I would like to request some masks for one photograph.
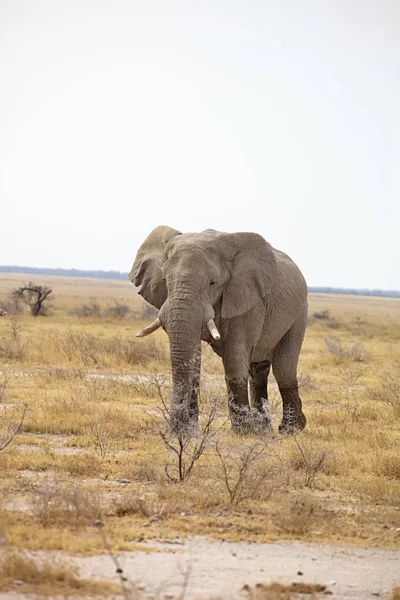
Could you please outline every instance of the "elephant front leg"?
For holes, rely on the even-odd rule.
[[[307,315],[306,310],[297,320],[279,343],[274,352],[273,361],[273,369],[282,399],[283,407],[283,416],[282,421],[279,427],[279,432],[285,434],[291,434],[303,429],[306,425],[306,418],[302,409],[302,403],[299,393],[297,379],[297,369],[298,359],[306,325]]]
[[[283,405],[283,415],[282,422],[279,426],[279,432],[285,434],[292,434],[305,428],[306,424],[306,418],[302,410],[302,402],[299,395],[297,382],[290,385],[277,383],[278,385],[282,399]]]
[[[248,395],[248,380],[246,376],[239,377],[227,376],[226,381],[228,396],[229,413],[233,431],[240,433],[246,433],[252,431],[251,422],[250,424],[251,416]]]
[[[194,362],[193,379],[193,384],[191,393],[190,397],[189,414],[190,421],[197,427],[199,414],[198,403],[200,388],[201,364],[201,345],[200,345],[196,354]]]
[[[250,368],[250,375],[249,382],[251,405],[258,417],[262,427],[269,429],[271,426],[271,416],[268,401],[268,392],[267,388],[268,384],[268,380],[271,364],[269,361],[261,361],[263,362],[251,363]]]

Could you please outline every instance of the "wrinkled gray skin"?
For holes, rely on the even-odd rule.
[[[169,336],[173,381],[172,415],[174,429],[178,432],[199,419],[197,402],[200,372],[201,340],[207,342],[222,359],[225,371],[230,417],[233,429],[239,431],[251,430],[255,422],[266,428],[270,427],[267,405],[267,381],[271,365],[278,384],[283,404],[283,420],[279,427],[280,433],[292,433],[305,427],[306,421],[298,391],[297,366],[307,321],[307,286],[299,269],[287,255],[273,248],[259,234],[246,232],[230,233],[207,230],[200,233],[182,233],[167,226],[159,226],[151,232],[139,249],[129,277],[146,301],[158,308],[161,325]],[[214,340],[205,324],[213,318],[220,334],[220,340]],[[252,409],[249,404],[249,391]]]

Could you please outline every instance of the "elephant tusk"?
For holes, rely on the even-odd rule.
[[[158,317],[155,321],[136,334],[136,337],[144,337],[154,332],[161,327],[161,323],[159,318]]]
[[[207,326],[212,336],[215,340],[219,340],[220,339],[220,335],[218,330],[215,324],[213,319],[211,319],[207,322]]]

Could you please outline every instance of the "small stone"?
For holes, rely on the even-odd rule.
[[[184,517],[182,516],[186,516],[186,513],[185,512],[181,512],[180,515],[180,516]]]
[[[303,574],[303,572],[302,571],[298,571],[297,574],[298,576],[302,576]]]
[[[332,586],[336,585],[336,581],[334,580],[332,580],[326,583],[328,584],[325,585]]]
[[[24,584],[24,581],[20,580],[16,580],[12,583],[15,583],[13,584],[19,586]]]
[[[117,480],[118,482],[124,484],[128,484],[132,482],[128,479],[124,478],[121,478]]]

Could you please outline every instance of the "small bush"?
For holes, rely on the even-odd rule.
[[[344,347],[339,340],[332,338],[325,338],[325,342],[329,352],[333,358],[335,363],[339,364],[345,361],[359,362],[363,362],[365,359],[365,352],[363,344],[359,342],[354,343],[351,347]]]
[[[315,312],[314,312],[312,316],[314,319],[321,320],[331,320],[332,318],[329,310],[321,310],[323,311]]]
[[[377,395],[379,399],[392,407],[395,417],[400,418],[400,376],[397,372],[395,375],[388,373],[381,376],[380,379],[381,388]]]
[[[85,304],[75,309],[73,313],[79,317],[84,318],[101,318],[102,314],[101,308],[97,301],[98,300],[93,299],[89,304]]]
[[[130,310],[128,306],[121,304],[116,301],[114,306],[108,308],[104,311],[104,315],[109,318],[113,318],[122,320],[128,316],[130,312]]]
[[[82,526],[91,523],[96,519],[101,517],[102,512],[102,508],[98,500],[98,496],[90,493],[79,486],[70,486],[66,484],[55,482],[47,482],[37,486],[33,486],[31,490],[33,513],[39,521],[42,527],[47,527],[57,525]]]
[[[321,523],[324,517],[321,512],[319,505],[311,495],[305,494],[301,494],[291,499],[287,504],[282,506],[280,511],[274,515],[273,519],[274,523],[278,530],[287,534],[301,536],[311,532],[314,525]]]
[[[380,456],[377,466],[376,471],[378,475],[382,475],[390,479],[400,479],[400,454],[393,452],[391,453],[386,453]]]
[[[113,512],[116,516],[121,517],[131,515],[137,515],[148,518],[152,521],[158,521],[171,513],[171,507],[167,508],[166,503],[160,500],[148,498],[144,496],[139,496],[133,492],[126,492],[114,500],[113,505]],[[178,510],[179,506],[175,506],[176,510]]]
[[[8,320],[9,322],[9,327],[4,338],[0,338],[0,359],[13,361],[14,360],[22,361],[26,356],[28,346],[24,339],[23,334],[24,328],[17,317],[15,315],[11,315]]]
[[[266,459],[266,446],[264,442],[254,441],[248,444],[242,444],[239,448],[235,448],[228,452],[222,451],[218,442],[216,442],[215,447],[216,452],[220,465],[218,472],[218,477],[223,482],[231,504],[237,505],[247,500],[258,498],[269,498],[271,494],[271,489],[268,485],[268,479],[271,473],[271,468]]]

